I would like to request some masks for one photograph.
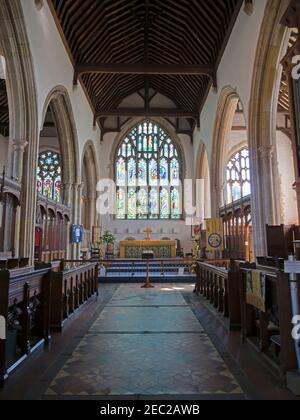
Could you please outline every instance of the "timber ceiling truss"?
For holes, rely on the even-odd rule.
[[[95,120],[103,124],[106,118],[113,117],[157,116],[172,119],[178,127],[182,118],[190,122],[190,135],[196,124],[200,125],[200,113],[211,85],[216,86],[217,69],[243,1],[239,0],[47,0],[74,65],[74,86],[81,80],[95,113]],[[143,92],[144,108],[119,108],[122,101],[135,93]],[[150,108],[151,95],[160,94],[170,99],[176,105],[171,108]]]
[[[290,111],[290,97],[289,92],[288,83],[285,71],[283,70],[280,84],[278,102],[278,113],[283,114],[285,118],[285,123],[283,127],[276,127],[281,131],[288,135],[291,139],[291,134]],[[288,48],[292,48],[296,41],[298,37],[298,30],[295,28],[293,28],[291,34],[288,45]]]

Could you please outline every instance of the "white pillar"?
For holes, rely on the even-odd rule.
[[[273,225],[280,224],[280,195],[278,179],[278,174],[276,154],[275,150],[273,146],[261,146],[258,150],[251,153],[251,169],[252,189],[251,193],[252,209],[253,236],[254,250],[254,256],[267,256],[267,244],[266,225]]]
[[[12,178],[20,183],[22,179],[23,167],[24,153],[25,149],[28,144],[28,142],[24,140],[14,140],[13,143],[13,163]]]

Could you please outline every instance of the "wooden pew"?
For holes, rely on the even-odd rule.
[[[225,260],[217,260],[215,261],[198,262],[196,267],[197,281],[195,288],[195,293],[200,294],[212,304],[224,317],[229,319],[229,326],[231,330],[241,330],[241,317],[240,294],[239,267],[240,262]]]
[[[0,271],[0,315],[5,318],[7,327],[7,336],[5,340],[0,340],[0,384],[2,385],[10,372],[22,361],[40,345],[49,341],[50,337],[50,299],[51,277],[51,270],[49,269],[40,270],[14,276],[8,271],[4,270]],[[11,347],[14,354],[12,360],[8,360],[8,351]]]
[[[55,331],[61,332],[65,321],[82,305],[86,302],[93,296],[98,295],[99,270],[97,262],[75,261],[66,261],[62,260],[60,264],[60,269],[56,271],[52,271],[52,282],[51,305],[51,328]]]
[[[8,259],[1,259],[0,262],[0,270],[14,270],[21,269],[29,267],[29,258],[12,258]]]
[[[265,354],[269,360],[275,360],[278,355],[278,365],[283,377],[288,372],[297,368],[297,364],[294,341],[292,337],[292,316],[291,301],[288,276],[280,269],[274,268],[274,263],[272,267],[260,266],[253,267],[245,266],[241,266],[240,277],[242,286],[241,295],[242,321],[242,339],[257,347],[260,352]],[[263,311],[248,303],[246,298],[247,288],[247,271],[254,268],[266,274],[266,309]]]

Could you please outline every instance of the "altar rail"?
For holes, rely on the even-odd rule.
[[[229,319],[229,325],[231,330],[239,330],[241,326],[240,294],[239,279],[237,267],[236,263],[225,260],[214,260],[216,261],[202,262],[198,262],[196,267],[197,281],[195,288],[195,293],[200,294],[212,304],[224,317]]]
[[[43,270],[29,272],[25,274],[17,275],[13,276],[9,271],[4,270],[0,271],[0,315],[5,318],[6,322],[7,332],[5,340],[0,340],[0,385],[2,385],[8,374],[36,348],[45,342],[48,342],[50,335],[50,307],[51,269],[48,268]]]
[[[100,260],[99,265],[108,268],[114,265],[119,264],[130,264],[132,270],[134,271],[138,266],[138,265],[142,264],[146,266],[148,270],[148,274],[150,277],[150,272],[151,266],[155,266],[159,265],[162,275],[168,266],[172,266],[176,265],[176,268],[185,267],[191,271],[192,267],[196,265],[196,260],[192,259],[182,259],[176,258],[178,259],[167,258],[169,259],[128,259]]]
[[[98,263],[92,262],[73,260],[62,260],[60,264],[60,270],[52,272],[51,315],[51,328],[55,331],[62,331],[64,323],[78,308],[94,295],[98,295],[98,278],[99,274]]]

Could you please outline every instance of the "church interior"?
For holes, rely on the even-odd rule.
[[[0,400],[300,400],[300,0],[0,0]]]

